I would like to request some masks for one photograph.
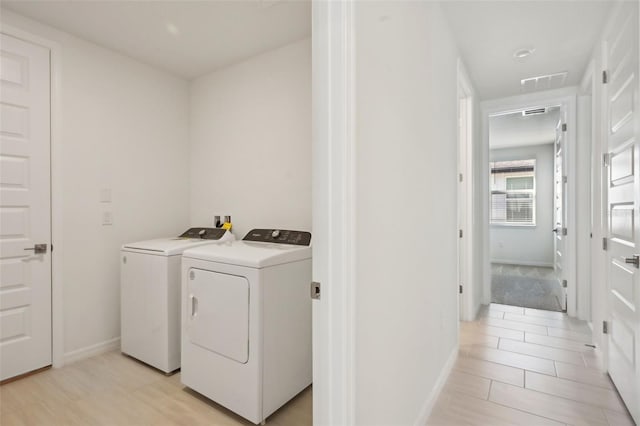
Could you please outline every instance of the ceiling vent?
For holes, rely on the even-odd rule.
[[[521,80],[521,90],[524,92],[528,92],[540,90],[547,90],[559,88],[564,86],[568,75],[567,71],[563,72],[551,74],[532,77]]]
[[[545,107],[541,107],[543,108],[538,108],[527,110],[522,111],[522,116],[530,116],[544,114],[547,112],[547,108]]]

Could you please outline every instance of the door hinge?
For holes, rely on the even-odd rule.
[[[568,182],[568,178],[567,176],[563,176],[562,179],[563,183],[567,184],[566,183]]]
[[[310,295],[312,299],[320,300],[321,296],[321,284],[318,282],[311,282],[310,285]]]
[[[607,249],[608,251],[608,241],[606,237],[603,237],[602,240],[602,249],[606,251]]]
[[[459,238],[463,238],[463,231],[461,228],[459,231]]]
[[[568,232],[568,229],[565,227],[563,227],[562,230],[562,234],[563,236],[567,236]]]
[[[51,252],[53,252],[54,246],[53,248],[53,244],[51,244]]]
[[[567,131],[567,124],[565,123],[563,123],[561,129],[562,127],[562,131],[565,132]]]
[[[608,334],[609,329],[607,321],[603,321],[602,328],[603,335],[604,334]]]
[[[603,166],[605,167],[609,166],[610,162],[610,154],[608,153],[604,153],[603,156]]]
[[[602,73],[602,82],[603,84],[607,84],[608,82],[608,72],[605,70],[603,70]]]
[[[461,285],[459,285],[459,293],[462,294],[463,292],[463,286]]]
[[[463,182],[463,175],[461,172],[459,175],[459,182]]]
[[[562,286],[563,288],[567,288],[567,280],[565,279],[566,280],[562,280]]]

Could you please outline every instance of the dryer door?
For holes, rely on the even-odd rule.
[[[189,276],[186,306],[187,310],[187,330],[188,338],[191,343],[240,363],[247,363],[249,354],[249,281],[244,277],[192,268],[189,272]]]

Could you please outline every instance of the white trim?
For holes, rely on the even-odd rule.
[[[589,111],[589,120],[588,127],[583,126],[584,117],[578,115],[577,120],[581,131],[588,134],[589,144],[585,145],[582,141],[577,141],[583,155],[580,156],[581,162],[579,166],[583,174],[577,178],[581,181],[589,183],[588,200],[581,199],[576,211],[590,211],[587,218],[582,217],[578,224],[576,248],[589,248],[585,250],[577,250],[576,255],[577,305],[577,318],[591,322],[592,318],[592,287],[594,262],[592,262],[594,245],[597,241],[592,238],[595,226],[593,209],[595,205],[593,180],[597,173],[593,169],[593,156],[594,140],[596,136],[594,123],[597,119],[594,113],[596,82],[595,63],[593,59],[589,62],[581,82],[578,98],[577,115],[585,109]],[[584,156],[584,150],[588,150],[588,155]]]
[[[569,316],[576,316],[577,309],[576,284],[576,242],[577,238],[576,221],[576,132],[577,128],[576,111],[576,86],[566,88],[486,101],[481,103],[483,136],[482,142],[485,150],[489,150],[489,116],[538,107],[544,106],[559,105],[566,108],[566,118],[568,126],[567,135],[567,173],[568,177],[567,212],[567,225],[568,231],[566,249],[566,265],[568,285],[567,290],[567,312]],[[491,302],[491,275],[489,257],[490,248],[489,231],[490,225],[488,221],[483,225],[485,238],[484,245],[485,249],[484,272],[483,294],[485,305]],[[489,187],[487,178],[482,187],[483,199],[488,200]]]
[[[491,259],[491,263],[505,264],[510,265],[536,266],[541,267],[546,267],[553,268],[553,263],[533,261],[507,260],[509,259]]]
[[[459,349],[457,345],[452,351],[449,356],[439,375],[433,388],[423,405],[415,422],[414,425],[419,426],[426,425],[434,406],[438,399],[443,388],[446,383],[458,357]]]
[[[458,82],[458,109],[463,103],[465,110],[463,114],[458,110],[458,118],[463,117],[465,122],[459,124],[465,131],[464,142],[460,138],[460,131],[458,131],[458,161],[459,173],[463,173],[463,181],[458,186],[460,193],[457,200],[463,197],[465,201],[465,212],[459,212],[458,218],[463,215],[463,223],[459,223],[464,232],[462,239],[458,239],[458,250],[463,252],[464,265],[458,265],[459,275],[459,282],[465,287],[461,297],[462,305],[462,311],[457,317],[469,322],[475,318],[473,293],[477,291],[478,283],[474,280],[473,261],[473,245],[474,237],[473,217],[475,210],[473,192],[473,167],[474,121],[474,103],[475,93],[471,82],[462,59],[458,58],[457,64]],[[460,252],[457,257],[460,259]]]
[[[62,231],[63,227],[62,202],[59,196],[62,192],[62,120],[61,85],[62,71],[61,48],[59,44],[51,40],[44,38],[10,25],[2,23],[2,32],[12,36],[50,49],[50,120],[51,130],[50,135],[51,159],[51,243],[54,247],[52,254],[52,325],[52,364],[55,369],[64,366],[64,319],[63,302],[62,253]]]
[[[353,0],[346,0],[341,2],[312,2],[313,103],[313,165],[312,188],[314,248],[313,279],[322,283],[321,300],[313,300],[313,376],[314,384],[313,407],[313,424],[318,425],[355,425],[355,396],[356,370],[355,360],[356,302],[355,249],[356,237],[355,208],[356,151],[355,125],[355,21]]]
[[[72,351],[68,353],[64,354],[64,364],[67,365],[78,361],[96,356],[111,351],[120,350],[120,337],[119,337],[109,340]]]

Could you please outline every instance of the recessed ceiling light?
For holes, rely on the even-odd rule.
[[[171,34],[175,36],[180,34],[180,31],[178,27],[172,23],[167,23],[166,26],[167,31]]]
[[[533,53],[535,52],[535,48],[523,48],[517,50],[513,53],[513,57],[516,59],[523,59],[529,56]]]

